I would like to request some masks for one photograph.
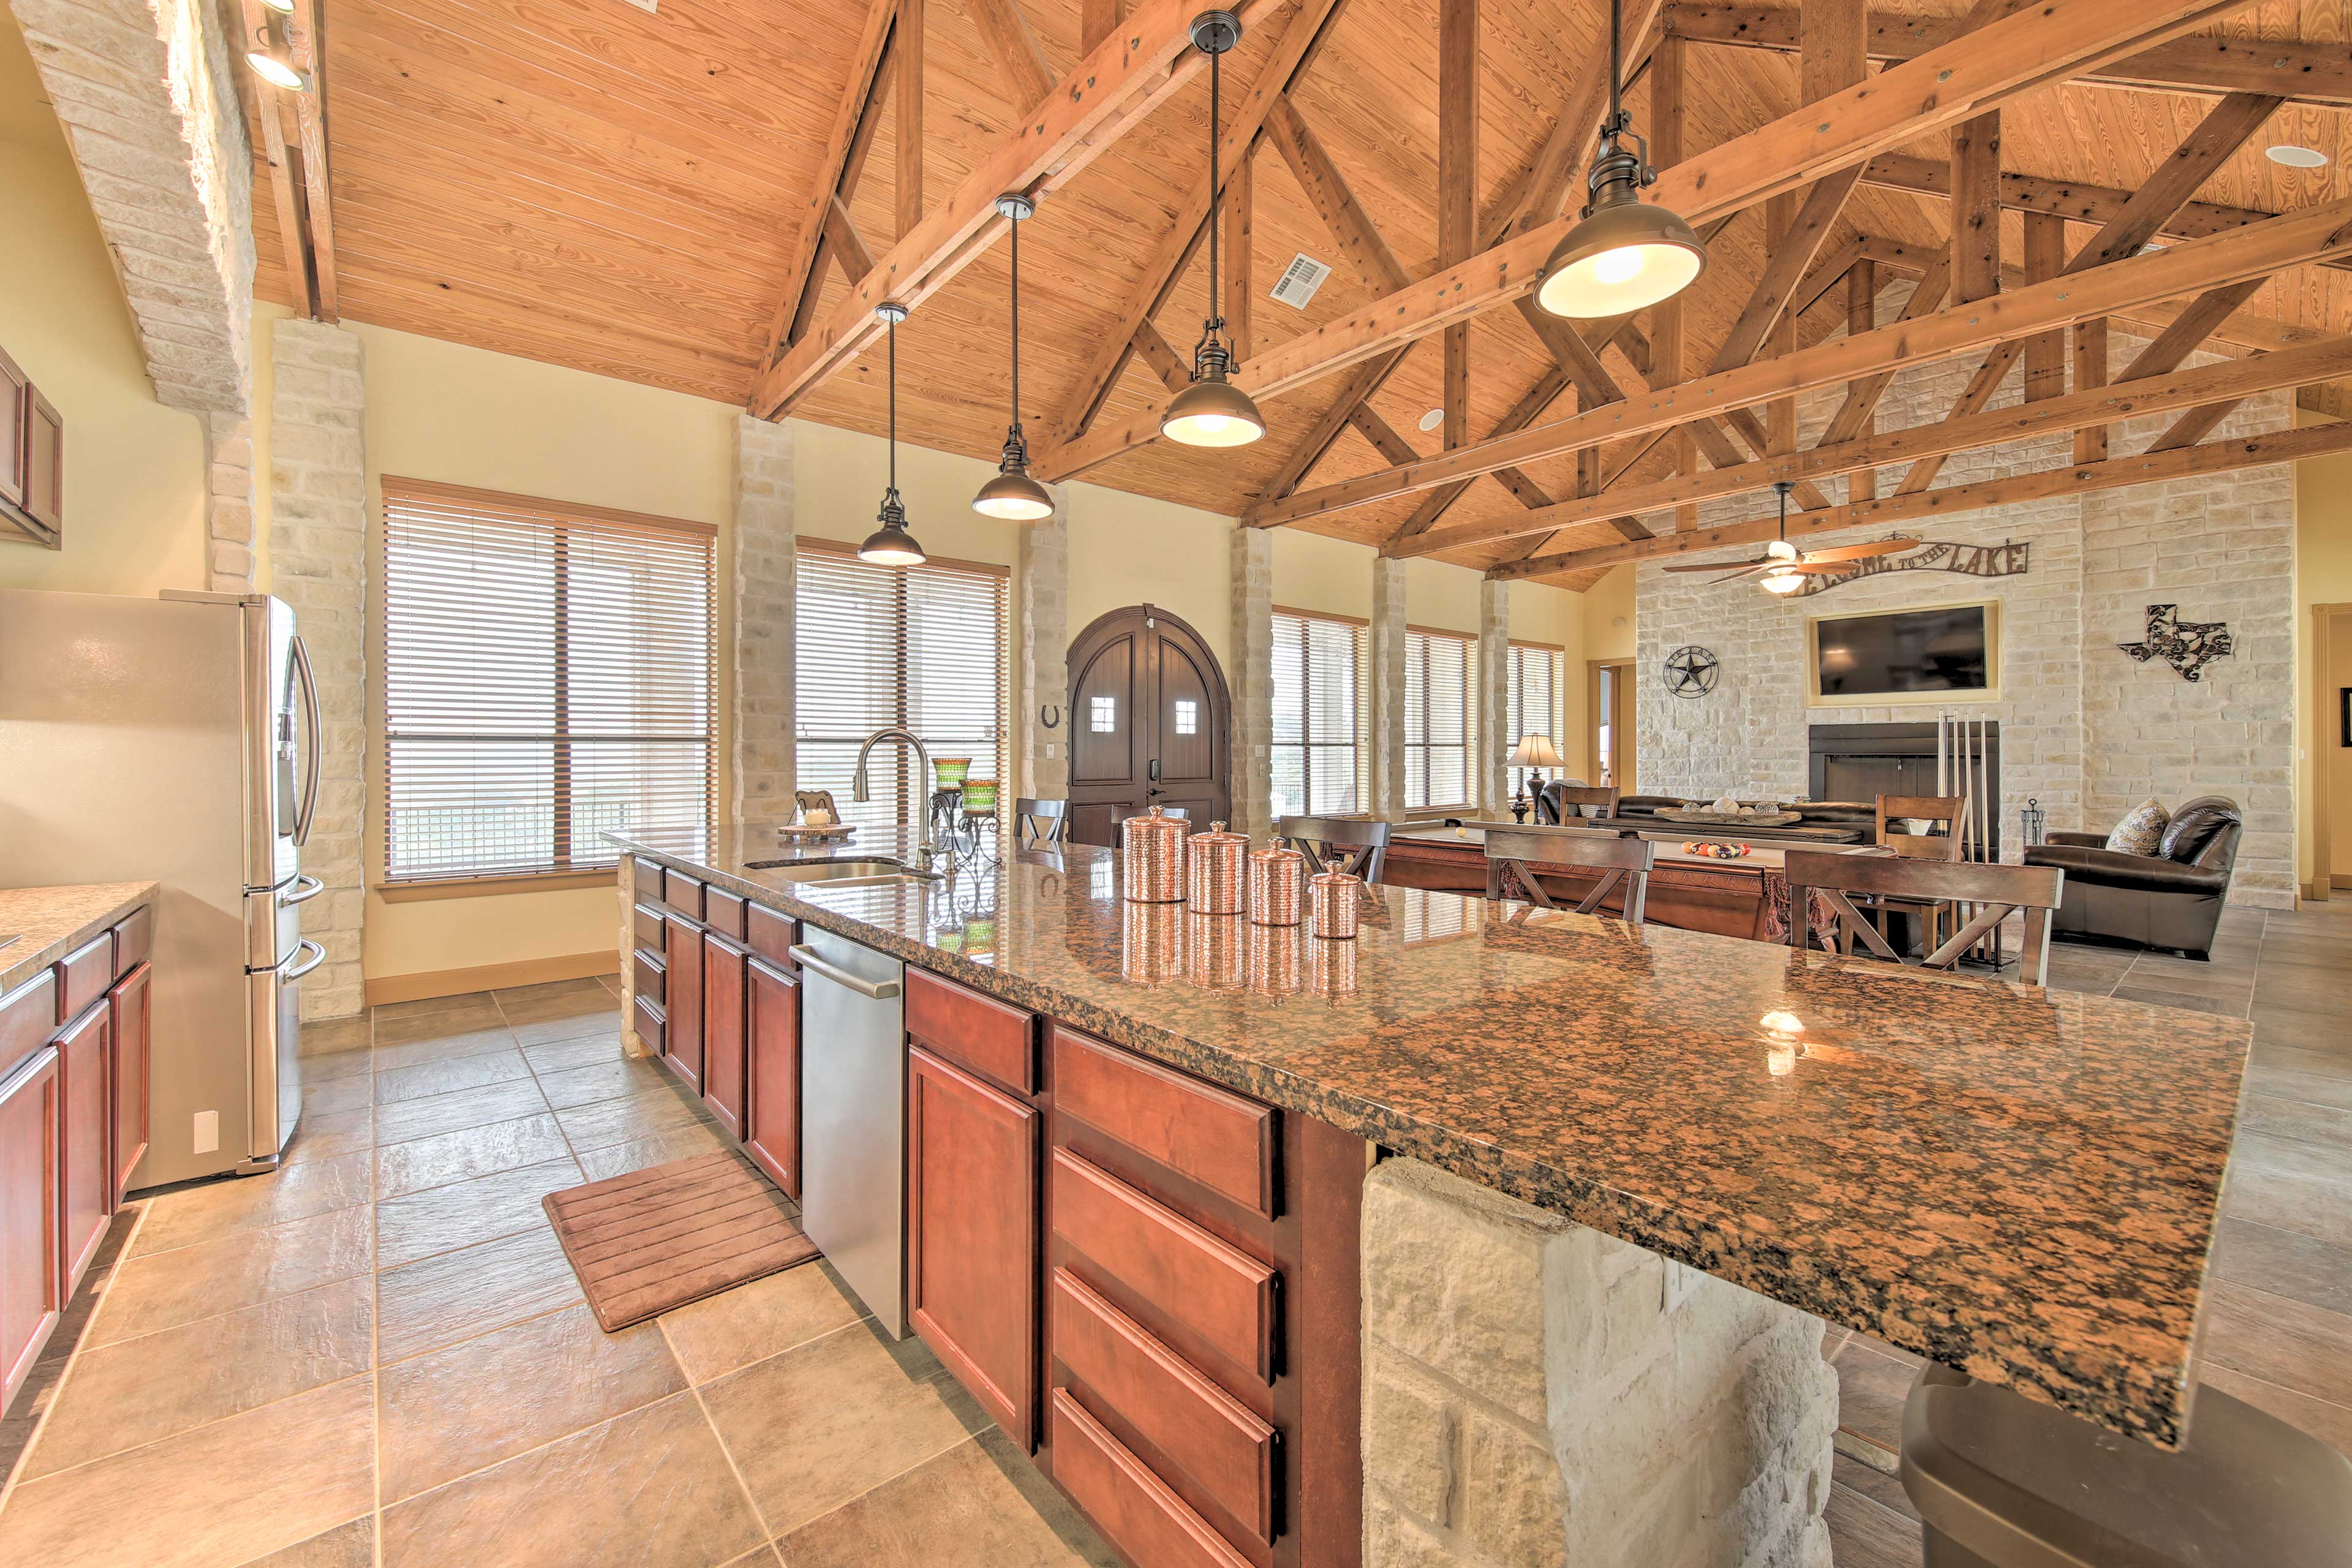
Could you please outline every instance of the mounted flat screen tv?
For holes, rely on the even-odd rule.
[[[1864,612],[1809,618],[1808,636],[1812,703],[1824,706],[1860,705],[1877,706],[1998,700],[2000,691],[1997,602],[1990,601],[1887,612]]]

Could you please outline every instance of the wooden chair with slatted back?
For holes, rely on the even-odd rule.
[[[1310,874],[1331,868],[1355,875],[1370,885],[1381,881],[1391,830],[1389,822],[1327,816],[1296,816],[1278,818],[1275,836],[1304,855]]]
[[[1544,786],[1538,793],[1538,823],[1563,824],[1570,819],[1568,815],[1572,809],[1581,817],[1581,808],[1592,807],[1592,817],[1615,817],[1622,792],[1614,787],[1592,787],[1562,783],[1554,783]]]
[[[1015,797],[1013,818],[1013,837],[1015,845],[1049,847],[1066,843],[1069,828],[1069,802],[1066,799],[1042,799],[1028,797]]]
[[[1652,841],[1611,831],[1564,827],[1486,829],[1485,837],[1488,900],[1515,899],[1547,909],[1559,907],[1536,875],[1535,866],[1575,868],[1601,872],[1597,884],[1575,907],[1576,913],[1595,913],[1614,888],[1624,884],[1622,919],[1635,926],[1644,922],[1647,884],[1653,868],[1655,846]]]
[[[1784,873],[1790,897],[1790,945],[1805,948],[1812,927],[1811,898],[1818,890],[1832,910],[1847,952],[1855,941],[1875,957],[1901,963],[1902,958],[1852,898],[1859,895],[1881,901],[1975,905],[1975,915],[1923,958],[1923,966],[1946,970],[2013,913],[2023,913],[2024,931],[2019,978],[2027,984],[2046,985],[2050,927],[2063,889],[2062,868],[1830,853],[1790,848],[1784,853]]]
[[[1875,797],[1875,844],[1905,858],[1952,861],[1962,859],[1963,827],[1968,819],[1969,796],[1910,796],[1881,794]],[[1942,831],[1919,834],[1895,829],[1894,823],[1915,819],[1940,826]]]

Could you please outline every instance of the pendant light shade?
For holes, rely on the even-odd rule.
[[[1171,399],[1161,415],[1160,434],[1180,444],[1203,447],[1230,447],[1250,444],[1265,435],[1265,422],[1252,398],[1229,380],[1234,353],[1223,338],[1225,322],[1219,310],[1217,291],[1221,276],[1218,256],[1222,184],[1218,166],[1221,107],[1221,58],[1239,41],[1242,22],[1233,11],[1214,10],[1196,16],[1190,27],[1192,42],[1211,61],[1210,176],[1212,181],[1208,266],[1209,311],[1194,357],[1192,384]]]
[[[1536,295],[1538,304],[1551,314],[1574,319],[1596,319],[1634,312],[1675,297],[1698,278],[1707,262],[1704,242],[1680,216],[1658,205],[1643,203],[1638,193],[1656,178],[1647,163],[1646,142],[1630,133],[1630,119],[1622,107],[1622,0],[1611,0],[1610,113],[1603,122],[1589,177],[1589,199],[1579,222],[1562,238],[1544,265]],[[1623,145],[1630,139],[1640,151]]]
[[[997,476],[982,485],[971,505],[980,515],[1004,521],[1031,521],[1051,517],[1055,506],[1047,489],[1027,472],[1027,458],[1019,409],[1019,226],[1034,214],[1034,202],[1025,195],[1012,192],[997,197],[994,208],[1011,225],[1011,361],[1012,416]]]
[[[881,526],[865,540],[857,552],[861,562],[887,566],[909,566],[922,564],[929,557],[907,526],[907,514],[896,484],[896,404],[895,328],[908,314],[905,306],[894,301],[877,306],[875,315],[887,324],[888,342],[889,479],[877,518]]]

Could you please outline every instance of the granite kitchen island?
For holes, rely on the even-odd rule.
[[[1344,943],[1122,900],[1108,851],[1007,852],[942,882],[799,881],[793,863],[826,859],[756,828],[643,833],[625,838],[624,931],[643,934],[649,872],[711,889],[902,959],[910,977],[1037,1020],[1041,1040],[1113,1048],[1135,1083],[1195,1085],[1325,1141],[1280,1151],[1292,1200],[1341,1205],[1359,1246],[1363,1344],[1344,1346],[1351,1387],[1307,1389],[1352,1423],[1360,1397],[1362,1537],[1300,1540],[1314,1511],[1299,1486],[1238,1540],[1217,1485],[1138,1471],[1138,1509],[1191,1504],[1177,1533],[1218,1521],[1197,1562],[1820,1562],[1836,1384],[1819,1354],[1822,1320],[1858,1329],[2145,1442],[2177,1445],[2189,1420],[2200,1298],[2251,1035],[2245,1022],[1810,953],[1761,942],[1397,888],[1371,889],[1360,937]],[[1055,1451],[1056,1417],[1087,1418],[1063,1356],[1040,1351],[1040,1455]],[[1104,1417],[1116,1460],[1160,1455],[1152,1436]],[[1351,1318],[1312,1295],[1313,1248],[1285,1309]],[[1332,1132],[1393,1155],[1369,1168],[1330,1156]],[[1030,1104],[1055,1120],[1107,1118],[1053,1101],[1051,1076]],[[1114,1540],[1131,1525],[1062,1480]],[[892,855],[899,840],[867,831],[847,855]],[[1058,1241],[1028,1266],[1054,1298]]]

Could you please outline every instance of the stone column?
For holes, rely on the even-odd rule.
[[[302,857],[304,870],[326,882],[326,891],[302,907],[302,933],[326,949],[326,960],[302,989],[302,1016],[320,1019],[357,1014],[362,1006],[361,938],[365,893],[362,817],[366,790],[367,721],[364,598],[367,486],[363,446],[364,390],[362,340],[338,325],[285,319],[276,323],[270,342],[275,381],[270,446],[272,591],[293,608],[319,681],[322,774],[316,818]]]
[[[1050,487],[1056,509],[1050,518],[1025,526],[1018,552],[1021,677],[1013,731],[1021,738],[1020,794],[1043,799],[1066,798],[1068,791],[1068,748],[1073,721],[1067,707],[1069,493],[1066,486]],[[1047,707],[1057,710],[1057,725],[1047,729],[1040,716]]]
[[[732,607],[734,629],[733,738],[730,773],[733,820],[737,823],[789,818],[795,776],[794,752],[796,588],[794,451],[792,426],[738,414],[734,430]]]
[[[1270,759],[1272,730],[1272,531],[1236,525],[1231,542],[1232,616],[1232,682],[1231,788],[1234,831],[1264,837],[1272,831]]]
[[[1481,583],[1477,675],[1476,748],[1475,752],[1474,797],[1484,816],[1496,819],[1507,814],[1507,786],[1504,762],[1518,737],[1508,733],[1508,583],[1487,580]]]
[[[1822,1514],[1829,1491],[1838,1395],[1834,1372],[1821,1356],[1821,1321],[1425,1164],[1403,1159],[1382,1162],[1367,1179],[1362,1217],[1364,1563],[1377,1568],[1829,1568],[1832,1549]]]
[[[207,468],[207,589],[215,592],[250,592],[256,584],[255,480],[251,419],[240,413],[212,411],[202,414]]]
[[[1394,818],[1405,811],[1404,736],[1406,612],[1406,562],[1382,557],[1373,561],[1372,611],[1369,637],[1369,694],[1367,721],[1370,744],[1370,812],[1376,816]]]

